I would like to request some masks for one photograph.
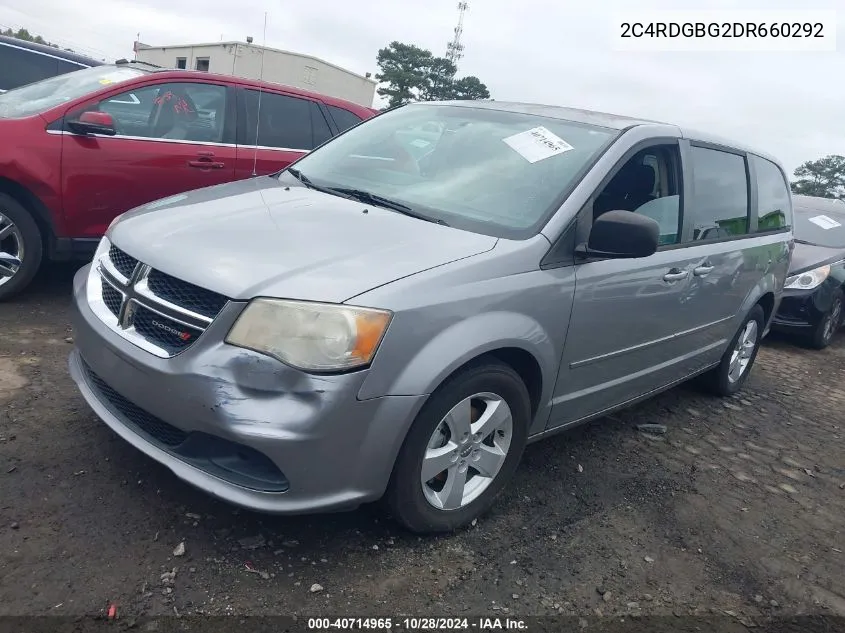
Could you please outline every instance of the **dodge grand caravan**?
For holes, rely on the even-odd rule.
[[[373,115],[374,110],[345,101],[276,84],[188,70],[169,70],[133,63],[92,67],[46,79],[0,95],[0,301],[24,289],[36,273],[44,256],[57,260],[81,254],[89,258],[108,224],[120,213],[156,199],[190,190],[278,171],[329,138]]]
[[[491,506],[529,443],[608,413],[696,376],[721,396],[741,389],[779,303],[790,259],[792,206],[783,169],[774,159],[734,144],[669,125],[571,109],[490,102],[412,104],[381,114],[339,136],[278,173],[179,195],[137,208],[113,221],[90,264],[74,280],[75,333],[69,371],[91,408],[116,433],[193,485],[235,504],[277,514],[345,509],[382,498],[400,523],[415,531],[444,531],[464,526]]]

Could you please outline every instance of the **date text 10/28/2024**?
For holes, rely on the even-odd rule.
[[[461,630],[492,631],[505,630],[524,631],[528,629],[526,622],[518,618],[483,617],[471,618],[412,617],[402,617],[398,618],[308,618],[307,623],[308,630],[317,631],[348,630],[377,630],[436,631]]]

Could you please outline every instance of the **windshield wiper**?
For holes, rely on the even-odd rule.
[[[293,168],[287,168],[286,171],[293,176],[308,188],[325,193],[354,200],[358,200],[358,198],[352,195],[344,193],[343,191],[335,188],[320,186],[315,184],[305,175],[301,173],[301,170]]]
[[[412,207],[394,200],[362,190],[352,188],[334,187],[328,187],[329,190],[363,202],[390,209],[411,217],[445,226],[449,226],[446,222],[440,219],[424,215],[414,211]]]
[[[420,214],[407,205],[366,191],[352,188],[336,187],[325,187],[316,185],[305,175],[295,168],[287,168],[288,172],[307,187],[318,191],[390,209],[411,217],[445,226],[449,226],[445,221]]]
[[[317,188],[310,180],[307,176],[303,175],[300,170],[290,167],[285,170],[307,187],[312,188]]]

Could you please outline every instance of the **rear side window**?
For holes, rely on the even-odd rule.
[[[342,132],[360,123],[362,119],[356,115],[345,109],[330,105],[327,105],[332,117],[339,128],[339,132]]]
[[[784,176],[779,167],[770,161],[755,155],[748,156],[755,167],[757,186],[758,205],[757,210],[758,232],[762,232],[784,228],[790,226],[792,222],[790,213],[791,195]]]
[[[59,62],[56,58],[50,57],[19,48],[0,44],[0,89],[9,90],[60,74]],[[74,69],[80,69],[77,65]]]
[[[311,102],[305,99],[268,92],[261,92],[259,116],[259,90],[244,90],[246,113],[245,126],[239,144],[252,145],[299,150],[311,150],[315,146],[312,119]],[[256,143],[256,120],[260,117],[257,127],[258,137]]]
[[[692,214],[694,240],[722,239],[747,234],[748,230],[748,180],[745,160],[743,156],[723,151],[693,146],[691,152],[694,191],[689,209]]]

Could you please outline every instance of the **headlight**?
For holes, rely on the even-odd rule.
[[[829,276],[831,268],[828,264],[815,269],[791,276],[786,279],[784,287],[788,289],[809,290],[817,287]]]
[[[322,372],[346,370],[364,366],[370,363],[383,337],[392,316],[389,311],[340,305],[263,298],[253,300],[244,310],[227,335],[227,343],[263,353],[302,370]]]

